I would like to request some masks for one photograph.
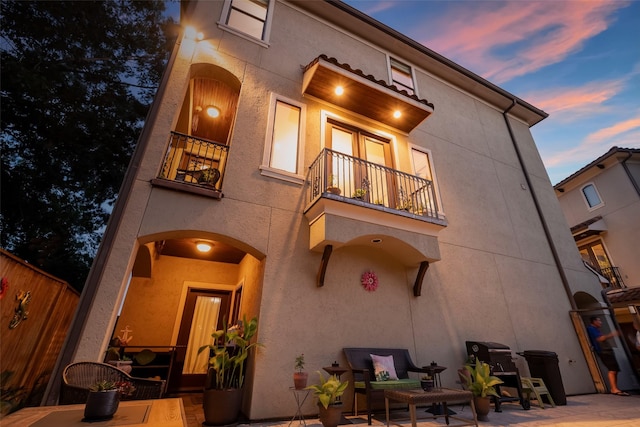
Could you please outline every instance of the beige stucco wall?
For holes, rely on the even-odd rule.
[[[239,266],[213,262],[164,256],[159,256],[154,265],[152,278],[141,278],[133,277],[129,286],[126,300],[114,332],[114,336],[121,335],[120,331],[129,325],[132,330],[133,339],[129,345],[142,346],[152,346],[173,345],[172,339],[176,332],[176,318],[181,318],[184,293],[189,282],[202,283],[202,288],[213,289],[233,289],[239,280]]]
[[[430,75],[427,70],[416,69],[420,96],[434,103],[437,111],[409,135],[395,134],[396,166],[408,171],[408,142],[431,150],[448,225],[438,236],[441,260],[432,264],[425,276],[421,297],[413,297],[412,288],[417,270],[379,251],[358,247],[336,249],[331,257],[322,289],[315,286],[321,254],[309,251],[309,223],[303,215],[306,187],[262,176],[258,168],[262,160],[270,91],[307,104],[304,166],[308,166],[322,148],[320,117],[324,109],[352,121],[352,116],[300,95],[303,66],[323,52],[379,78],[387,78],[385,53],[368,42],[353,38],[278,1],[268,49],[216,27],[221,2],[200,2],[197,15],[206,38],[195,47],[184,41],[171,73],[171,82],[159,100],[158,115],[147,123],[154,126],[143,161],[101,285],[76,356],[97,359],[106,345],[138,244],[177,230],[236,241],[256,257],[223,274],[252,281],[251,292],[243,296],[243,311],[260,314],[259,339],[265,346],[257,352],[254,381],[248,384],[253,396],[245,410],[254,419],[291,416],[295,409],[289,390],[295,356],[304,352],[312,380],[314,372],[336,360],[344,365],[343,346],[407,347],[419,366],[434,360],[449,368],[442,374],[444,385],[455,386],[456,368],[465,361],[465,340],[493,341],[509,345],[514,352],[530,349],[557,351],[566,392],[571,394],[595,391],[568,314],[571,308],[515,151],[500,111]],[[229,70],[243,83],[224,182],[224,198],[219,201],[156,187],[148,182],[157,175],[172,126],[176,123],[186,90],[190,62],[218,64]],[[594,279],[584,271],[527,125],[510,120],[529,173],[572,290],[580,289]],[[151,280],[135,280],[130,292],[146,292],[170,265],[158,261]],[[379,276],[379,290],[368,294],[360,285],[361,274],[370,269]],[[311,398],[304,407],[305,414],[317,411]],[[172,282],[188,274],[172,268]],[[166,303],[172,314],[177,308],[173,298]]]

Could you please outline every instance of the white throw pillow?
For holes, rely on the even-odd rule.
[[[376,381],[399,380],[395,369],[393,357],[392,355],[386,356],[382,356],[370,354],[373,364]]]

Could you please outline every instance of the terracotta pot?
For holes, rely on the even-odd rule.
[[[108,391],[90,391],[85,406],[84,415],[84,419],[93,421],[96,420],[104,420],[112,418],[118,408],[120,399],[120,394],[118,390],[110,390]]]
[[[474,404],[476,412],[477,418],[480,421],[488,421],[488,415],[490,411],[490,397],[484,397],[474,396]]]
[[[232,424],[238,420],[240,413],[243,394],[243,389],[227,389],[223,390],[213,389],[205,389],[203,399],[203,405],[205,420],[204,425],[211,425],[215,426]]]
[[[322,404],[318,403],[319,411],[319,419],[324,427],[337,427],[341,421],[342,415],[342,403],[330,405],[326,409]]]
[[[307,385],[308,377],[308,373],[306,372],[294,372],[293,377],[294,383],[294,387],[296,390],[300,390],[304,389]]]

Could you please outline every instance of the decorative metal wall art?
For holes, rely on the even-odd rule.
[[[18,306],[16,307],[14,315],[9,325],[9,329],[15,329],[22,320],[26,320],[28,317],[28,306],[31,300],[31,291],[25,291],[21,291],[16,294],[16,299],[18,302]]]

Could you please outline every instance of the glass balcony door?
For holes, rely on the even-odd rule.
[[[328,173],[332,182],[340,188],[343,195],[382,205],[391,206],[390,202],[393,198],[393,181],[389,179],[390,174],[386,173],[386,168],[392,168],[393,164],[391,153],[390,141],[373,134],[364,131],[332,120],[327,120],[327,147],[335,151],[364,160],[371,163],[345,162],[336,157],[332,160]]]

